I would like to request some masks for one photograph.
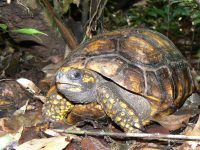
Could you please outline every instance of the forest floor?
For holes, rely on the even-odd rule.
[[[0,23],[6,23],[12,29],[22,27],[35,27],[49,36],[42,35],[36,36],[0,31],[0,144],[0,149],[9,149],[26,150],[24,149],[41,150],[61,149],[70,150],[82,150],[123,149],[181,149],[200,149],[200,129],[199,104],[198,100],[192,100],[187,103],[187,110],[185,114],[171,115],[160,121],[162,125],[155,122],[148,126],[145,133],[125,134],[109,120],[107,124],[96,126],[90,122],[83,125],[64,126],[61,128],[56,128],[45,121],[42,115],[42,106],[46,99],[46,95],[49,89],[53,84],[54,77],[55,73],[64,61],[64,54],[66,57],[69,52],[65,42],[60,34],[53,28],[51,24],[43,14],[42,8],[34,8],[30,11],[17,4],[13,3],[0,8]],[[199,72],[200,60],[190,51],[185,51],[186,57],[192,68]]]

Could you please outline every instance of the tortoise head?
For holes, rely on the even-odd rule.
[[[91,102],[96,101],[97,97],[96,89],[97,85],[97,81],[95,73],[89,70],[83,69],[79,69],[71,67],[61,67],[57,73],[56,78],[56,83],[58,91],[61,93],[72,102],[77,103],[87,103]]]

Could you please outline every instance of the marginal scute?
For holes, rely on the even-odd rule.
[[[186,96],[190,93],[192,92],[192,84],[193,82],[191,78],[190,79],[189,68],[184,68],[183,71],[184,81],[185,85],[184,83],[185,91],[185,96]]]
[[[121,33],[121,32],[117,30],[117,31],[110,32],[106,32],[102,35],[105,36],[114,36],[119,35],[120,37]]]
[[[88,53],[101,53],[101,51],[107,50],[111,50],[115,49],[115,45],[114,44],[111,40],[103,39],[98,39],[96,40],[91,42],[83,48],[83,52],[84,51]]]
[[[182,81],[184,80],[183,76],[183,72],[178,70],[179,69],[174,69],[172,70],[172,74],[173,82],[174,82],[176,86],[175,95],[174,103],[176,103],[176,104],[180,102],[180,100],[184,100],[183,97],[184,99],[183,94],[184,94],[183,87],[185,85],[182,85]]]
[[[152,32],[147,31],[143,31],[145,32],[142,32],[142,34],[148,36],[149,38],[149,39],[153,40],[159,44],[157,46],[161,48],[169,48],[166,50],[173,50],[173,48],[171,44],[169,43],[170,42],[164,39],[158,35]]]
[[[162,99],[162,95],[163,89],[161,89],[161,84],[157,77],[156,76],[155,72],[150,71],[145,73],[148,75],[146,76],[147,80],[147,95],[150,96],[155,97],[155,98],[160,100]]]
[[[157,70],[156,73],[160,80],[161,83],[162,81],[163,89],[163,95],[164,93],[166,97],[166,101],[168,100],[172,100],[174,98],[173,95],[174,89],[171,76],[170,75],[169,70],[166,68],[161,68]]]

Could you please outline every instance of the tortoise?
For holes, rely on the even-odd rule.
[[[123,29],[105,33],[95,37],[79,46],[65,61],[58,71],[55,78],[57,91],[68,99],[71,104],[78,104],[87,105],[91,103],[97,102],[101,107],[108,117],[126,132],[135,132],[135,129],[142,129],[144,126],[149,124],[151,120],[159,119],[174,113],[177,109],[181,107],[188,97],[197,90],[194,78],[190,70],[190,66],[179,50],[175,46],[167,37],[155,31],[147,29],[134,29]],[[43,112],[47,112],[46,107]]]

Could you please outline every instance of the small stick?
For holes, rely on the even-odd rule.
[[[70,49],[72,50],[76,48],[78,44],[76,39],[72,31],[61,22],[63,21],[59,20],[60,19],[56,16],[58,15],[54,12],[54,10],[50,4],[48,0],[42,0],[42,1],[46,7],[49,12],[49,13],[53,19],[58,27],[64,39],[67,43]]]
[[[71,130],[67,129],[69,130],[64,130],[65,133],[70,134],[82,135],[99,136],[109,136],[113,137],[128,138],[145,138],[153,140],[155,139],[162,140],[160,139],[174,140],[178,140],[195,141],[200,141],[200,136],[195,136],[179,135],[166,134],[154,133],[116,133],[100,131],[101,132],[86,131],[82,130],[76,131],[78,130]],[[53,130],[60,132],[61,130],[57,129],[59,130]]]

